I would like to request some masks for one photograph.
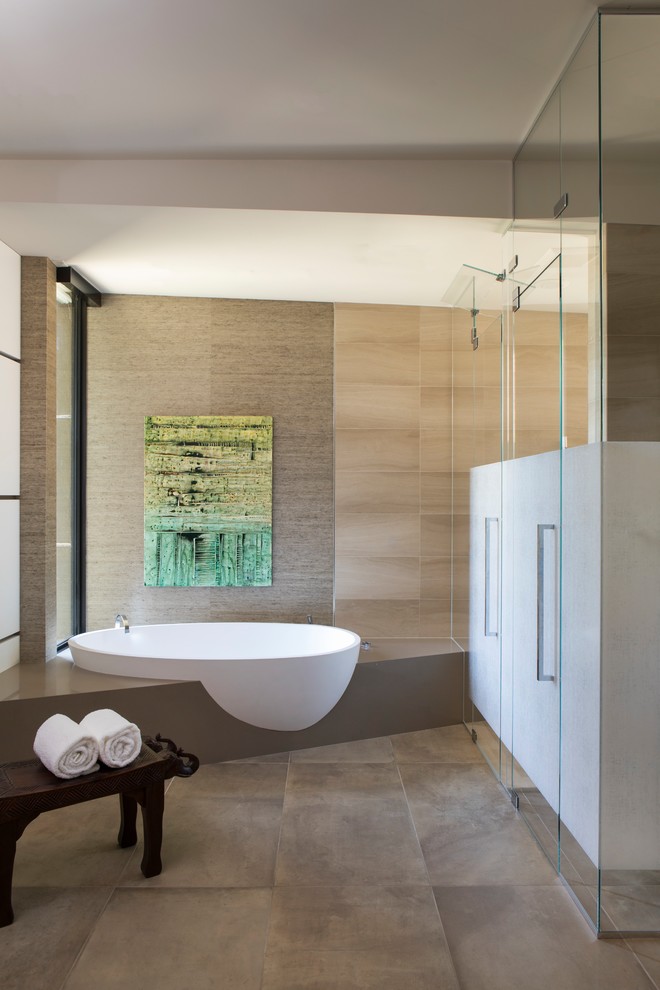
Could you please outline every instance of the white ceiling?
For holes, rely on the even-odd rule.
[[[511,158],[597,6],[597,0],[190,0],[24,0],[0,0],[0,158],[293,158]],[[499,270],[503,220],[264,211],[14,204],[0,204],[0,238],[22,254],[40,254],[76,267],[103,291],[137,293],[439,305],[462,262]]]
[[[211,0],[0,0],[0,156],[29,157],[122,156],[209,157],[226,156],[511,157],[597,6],[597,0]]]
[[[58,263],[72,265],[103,292],[246,298],[287,299],[414,305],[438,305],[463,261],[499,271],[504,221],[434,217],[240,210],[122,207],[43,204],[0,204],[0,231],[4,241],[21,255],[46,255]]]

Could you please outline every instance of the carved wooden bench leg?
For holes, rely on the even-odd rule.
[[[0,824],[0,928],[10,925],[14,919],[11,899],[12,895],[12,887],[13,869],[17,843],[29,823],[37,818],[38,813],[28,817],[7,822]]]
[[[125,848],[133,846],[137,843],[137,831],[136,827],[138,802],[134,794],[122,793],[119,795],[120,801],[120,827],[118,835],[118,843],[121,848]]]
[[[161,855],[162,833],[162,823],[164,807],[164,781],[159,781],[145,788],[143,800],[141,801],[144,839],[144,853],[141,864],[141,871],[145,877],[151,877],[160,874],[162,867]]]

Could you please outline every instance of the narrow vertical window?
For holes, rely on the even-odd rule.
[[[75,442],[74,429],[73,377],[74,365],[74,310],[73,291],[70,287],[57,283],[57,338],[56,403],[57,494],[56,547],[57,575],[57,636],[58,646],[64,645],[75,631],[73,613],[74,609],[73,558],[75,554],[73,460]]]
[[[87,305],[101,306],[101,294],[71,267],[57,268],[57,536],[57,632],[58,648],[64,647],[70,637],[85,630],[85,519],[86,435],[86,339]]]

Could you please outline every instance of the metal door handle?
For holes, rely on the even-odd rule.
[[[499,517],[486,517],[485,522],[485,609],[484,632],[486,637],[498,636],[499,600]]]
[[[538,524],[537,529],[537,681],[555,681],[554,673],[546,673],[546,665],[551,659],[553,670],[556,654],[556,553],[555,524]],[[552,567],[549,580],[546,572],[548,549],[552,560]],[[546,539],[550,532],[552,540]]]

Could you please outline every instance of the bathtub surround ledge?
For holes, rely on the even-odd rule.
[[[236,760],[460,723],[462,719],[461,705],[463,653],[456,653],[359,663],[344,695],[328,715],[307,729],[289,732],[257,728],[232,717],[216,704],[199,681],[193,681],[4,701],[0,703],[0,760],[7,761],[31,758],[35,729],[52,714],[59,711],[78,721],[91,710],[106,708],[118,710],[147,734],[161,733],[176,740],[184,749],[195,753],[203,763]]]

